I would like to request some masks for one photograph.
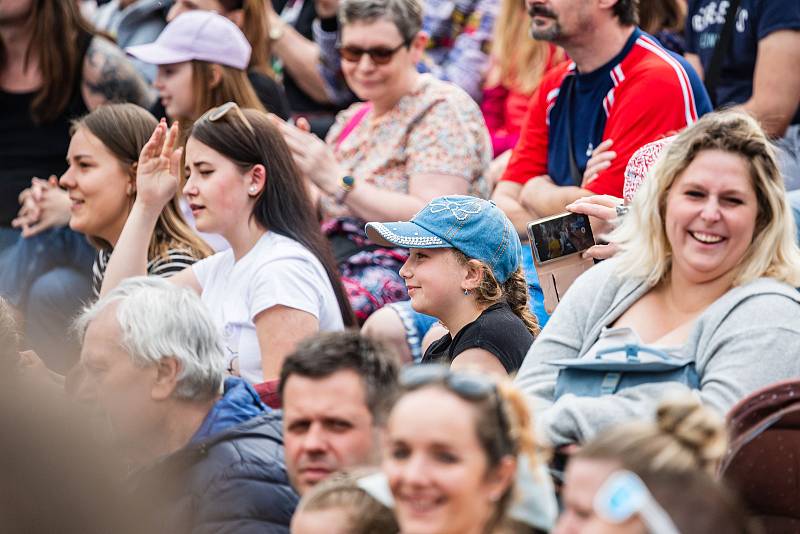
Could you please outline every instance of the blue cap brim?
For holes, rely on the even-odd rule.
[[[452,246],[444,240],[413,222],[403,222],[383,223],[371,222],[366,225],[366,232],[370,240],[377,244],[385,246],[398,246],[408,248],[448,248]]]

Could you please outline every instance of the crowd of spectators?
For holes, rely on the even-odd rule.
[[[800,122],[800,2],[770,0],[2,0],[0,14],[0,418],[8,436],[0,447],[0,521],[8,532],[523,533],[779,533],[800,531],[800,512],[785,489],[799,486],[796,414],[800,412]],[[790,480],[770,483],[760,471],[760,461]]]

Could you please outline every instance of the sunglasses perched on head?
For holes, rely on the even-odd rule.
[[[364,54],[368,55],[373,63],[377,65],[384,65],[389,63],[397,52],[402,48],[408,46],[408,43],[405,41],[393,48],[377,47],[365,49],[354,46],[347,46],[337,45],[341,58],[347,61],[356,63],[359,62]]]
[[[206,112],[202,117],[210,122],[216,122],[226,116],[229,112],[233,112],[235,116],[239,119],[252,134],[255,134],[254,129],[239,106],[234,102],[228,102],[215,108],[213,108]]]

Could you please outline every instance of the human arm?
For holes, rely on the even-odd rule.
[[[266,1],[265,6],[269,27],[281,36],[271,42],[271,52],[281,60],[283,65],[303,92],[316,101],[324,104],[329,102],[324,80],[318,67],[320,60],[320,49],[318,45],[301,34],[291,25],[282,20],[273,8],[271,1]]]
[[[89,109],[93,110],[104,104],[119,102],[128,102],[136,104],[147,109],[152,105],[155,99],[146,82],[139,74],[123,52],[114,44],[102,37],[96,35],[91,42],[84,59],[81,88],[83,97]]]
[[[596,195],[588,197],[583,197],[566,206],[568,212],[589,215],[593,234],[596,239],[604,239],[606,234],[610,233],[614,228],[619,218],[616,207],[624,202],[621,199],[607,195],[600,196]],[[615,255],[619,249],[615,243],[594,245],[582,253],[583,257],[589,257],[600,260],[607,259]]]
[[[560,186],[554,183],[548,175],[541,175],[530,180],[523,186],[519,197],[521,205],[531,212],[536,214],[540,217],[546,217],[564,212],[567,205],[582,197],[592,195],[592,191],[576,186]]]
[[[318,63],[318,67],[320,74],[323,78],[329,101],[334,104],[344,106],[354,101],[355,97],[345,81],[341,69],[341,57],[337,48],[339,37],[338,25],[335,12],[329,17],[327,16],[328,10],[323,8],[320,12],[322,1],[316,3],[319,18],[312,23],[313,37],[320,50],[320,59]],[[325,3],[336,3],[338,8],[337,0]]]
[[[753,81],[753,90],[751,98],[740,107],[757,119],[768,136],[775,138],[783,136],[797,111],[800,100],[800,30],[782,30],[771,33],[759,41]]]
[[[126,278],[147,274],[148,252],[150,240],[158,219],[164,207],[176,194],[179,179],[178,174],[182,149],[175,147],[179,134],[177,121],[168,130],[165,120],[161,120],[141,152],[138,163],[136,183],[137,195],[122,231],[107,265],[100,294],[101,298]],[[169,279],[174,283],[193,288],[197,293],[201,290],[199,282],[190,269],[185,269]]]
[[[507,377],[508,373],[505,368],[495,355],[484,349],[475,347],[466,350],[458,354],[453,360],[450,367],[454,371],[470,371],[488,374],[496,376]]]
[[[536,214],[524,207],[519,200],[520,193],[524,185],[511,181],[500,181],[496,185],[492,195],[492,199],[503,211],[513,224],[517,232],[522,240],[528,240],[527,229],[527,223],[538,218]]]
[[[315,315],[301,310],[281,305],[277,305],[258,313],[254,321],[261,355],[261,364],[263,376],[263,382],[279,378],[281,368],[286,357],[294,351],[298,342],[317,333],[319,329],[319,321]]]

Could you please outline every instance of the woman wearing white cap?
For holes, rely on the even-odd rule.
[[[227,18],[212,12],[198,10],[182,14],[170,22],[155,42],[126,48],[127,52],[143,62],[158,65],[158,71],[154,84],[167,117],[180,122],[185,129],[208,109],[230,101],[235,102],[244,108],[265,109],[248,78],[247,72],[252,50],[245,36],[237,26]],[[277,98],[267,104],[270,111],[280,114],[286,112],[285,105]],[[281,90],[274,81],[268,80],[275,88],[275,94]]]

